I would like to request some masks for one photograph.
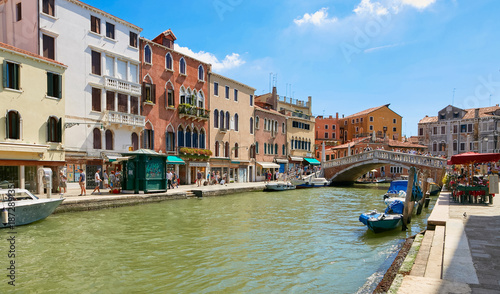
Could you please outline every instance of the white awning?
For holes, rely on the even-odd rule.
[[[285,164],[289,162],[288,161],[287,159],[275,159],[276,163],[281,163]]]
[[[302,162],[304,159],[302,157],[298,157],[290,156],[290,160],[293,161]]]
[[[280,168],[280,165],[276,164],[277,163],[267,162],[258,162],[256,163],[264,168]]]

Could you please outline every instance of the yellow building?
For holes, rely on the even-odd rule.
[[[53,186],[57,187],[59,169],[63,166],[65,161],[64,140],[64,121],[65,109],[64,84],[64,73],[67,67],[63,64],[35,54],[5,44],[0,42],[0,60],[2,80],[0,92],[0,188],[6,188],[12,184],[17,188],[25,188],[36,193],[43,193],[43,186],[37,175],[38,168],[43,167],[51,168],[53,173]]]
[[[371,136],[375,135],[378,138],[386,138],[394,140],[402,140],[402,117],[389,108],[390,103],[381,106],[370,108],[360,112],[353,114],[339,120],[340,128],[340,136],[343,142],[351,141],[355,138]]]

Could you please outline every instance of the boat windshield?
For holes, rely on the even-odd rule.
[[[37,197],[29,192],[30,191],[20,191],[16,190],[15,192],[11,194],[11,198],[12,197],[14,201],[39,199]],[[9,201],[9,197],[7,192],[2,191],[1,193],[0,191],[0,196],[3,202],[5,202]]]

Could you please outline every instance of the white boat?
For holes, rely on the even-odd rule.
[[[291,183],[295,185],[298,188],[308,188],[321,187],[325,187],[330,185],[330,182],[324,178],[323,177],[319,177],[307,176],[308,177],[303,177],[296,179],[291,180]]]
[[[24,225],[29,224],[44,219],[54,212],[55,209],[63,202],[64,198],[54,199],[40,199],[27,190],[25,189],[16,189],[11,190],[7,189],[0,189],[0,197],[2,201],[0,209],[2,217],[2,223],[0,223],[0,228]],[[9,191],[13,192],[9,196]]]
[[[289,182],[271,182],[267,184],[266,183],[265,191],[281,191],[297,189],[295,188],[297,187]]]

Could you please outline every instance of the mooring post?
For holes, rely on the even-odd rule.
[[[415,167],[411,167],[409,171],[408,182],[407,190],[406,195],[403,213],[403,223],[402,230],[405,231],[407,230],[407,224],[409,224],[411,220],[410,214],[411,214],[410,206],[411,208],[412,191],[414,179],[415,171]]]
[[[422,185],[422,191],[423,195],[422,199],[418,202],[417,215],[420,215],[424,206],[425,202],[426,204],[427,192],[429,184],[427,181],[428,175],[429,175],[429,171],[427,170],[425,170],[422,175],[422,181],[421,179]]]

